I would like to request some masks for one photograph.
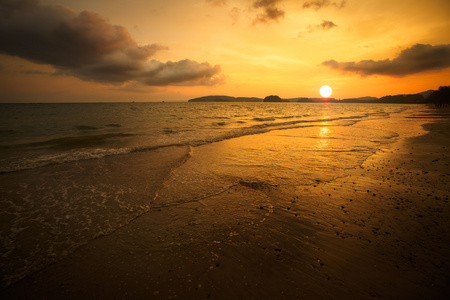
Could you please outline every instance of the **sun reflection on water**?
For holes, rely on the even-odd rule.
[[[329,127],[325,126],[324,127],[320,127],[319,136],[322,138],[326,138],[328,137],[331,130],[330,131]]]
[[[319,137],[317,144],[317,149],[322,151],[327,149],[329,146],[329,140],[328,138],[331,132],[331,131],[328,126],[323,126],[319,128],[318,138]]]

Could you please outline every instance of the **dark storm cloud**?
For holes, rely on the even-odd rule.
[[[255,0],[257,1],[253,1],[252,7],[255,9],[262,10],[262,12],[257,14],[256,18],[254,19],[253,24],[262,23],[268,23],[272,21],[277,21],[281,18],[283,18],[285,14],[284,10],[280,9],[277,5],[283,0]]]
[[[31,75],[50,75],[53,73],[49,72],[36,70],[23,70],[25,71],[21,71],[21,73]]]
[[[417,44],[402,51],[396,58],[376,61],[372,60],[365,60],[358,62],[339,62],[332,60],[325,61],[321,64],[323,65],[346,72],[351,72],[364,76],[377,75],[375,74],[401,77],[431,70],[436,70],[450,67],[450,44],[446,45],[436,45],[436,46],[420,44]]]
[[[110,24],[98,14],[86,11],[78,14],[66,7],[53,5],[41,5],[35,0],[0,0],[0,53],[21,57],[36,63],[52,65],[57,70],[56,75],[70,75],[85,80],[105,83],[120,84],[130,81],[137,81],[150,85],[170,85],[185,82],[191,85],[209,85],[218,83],[220,67],[188,60],[164,63],[154,60],[148,61],[156,52],[168,48],[157,44],[147,45],[138,45],[125,27]]]
[[[303,4],[303,8],[312,8],[316,10],[318,10],[324,7],[330,6],[334,6],[338,8],[342,8],[346,5],[346,1],[345,0],[339,1],[341,2],[336,2],[328,0],[316,0],[314,1],[308,1]]]
[[[24,11],[29,11],[33,9],[35,7],[39,5],[39,4],[38,0],[0,0],[0,14],[3,16],[7,16],[11,15],[12,12],[21,10]]]
[[[317,25],[309,25],[308,28],[308,32],[312,33],[313,32],[317,30],[324,30],[326,31],[338,26],[334,23],[334,22],[326,20],[323,20],[321,24]]]

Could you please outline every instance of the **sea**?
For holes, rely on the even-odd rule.
[[[399,133],[382,127],[362,125],[364,121],[381,119],[394,121],[400,116],[422,112],[426,107],[419,105],[387,104],[287,103],[220,103],[163,102],[159,103],[82,103],[46,104],[0,104],[0,254],[1,286],[5,287],[65,257],[90,241],[112,233],[152,209],[160,209],[166,206],[178,205],[220,193],[239,182],[250,184],[295,185],[310,185],[344,176],[345,171],[361,164],[384,145],[391,143],[399,137]],[[199,155],[183,174],[173,179],[176,170],[187,164],[195,155]]]

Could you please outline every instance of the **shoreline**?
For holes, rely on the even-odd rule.
[[[424,125],[430,132],[419,136],[406,132],[393,143],[384,146],[363,162],[361,166],[347,171],[345,175],[332,181],[303,186],[273,186],[269,184],[241,181],[224,192],[193,202],[170,206],[156,207],[113,233],[93,240],[64,259],[35,273],[0,292],[5,299],[41,298],[96,299],[106,298],[169,299],[228,299],[232,298],[275,299],[305,298],[310,299],[351,298],[366,299],[375,297],[388,298],[421,299],[425,298],[446,299],[450,265],[447,256],[450,246],[448,195],[450,189],[449,152],[450,136],[448,132],[450,121],[449,117]],[[201,154],[201,149],[194,149],[193,158]],[[384,120],[362,122],[380,122]]]

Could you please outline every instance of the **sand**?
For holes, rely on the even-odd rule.
[[[450,119],[437,110],[439,115],[415,116],[422,119],[428,133],[424,134],[422,128],[407,127],[392,144],[387,144],[357,167],[342,171],[342,177],[332,180],[319,180],[314,184],[277,186],[265,182],[243,181],[213,181],[215,185],[222,186],[221,192],[205,198],[194,188],[185,187],[187,196],[195,200],[181,205],[164,205],[164,201],[155,202],[151,210],[113,233],[93,240],[64,259],[12,285],[0,293],[2,299],[282,299],[448,299],[450,279],[450,215],[449,202],[450,180]],[[189,172],[206,150],[211,156],[216,151],[224,151],[227,142],[197,147],[188,162],[175,171],[170,180],[176,181],[177,173]],[[396,126],[400,124],[384,124],[379,120],[362,122],[361,126]],[[160,197],[165,197],[162,189]]]

